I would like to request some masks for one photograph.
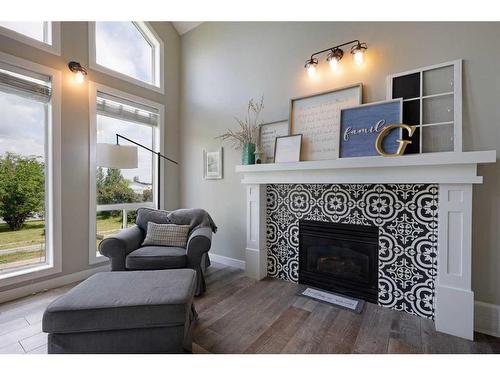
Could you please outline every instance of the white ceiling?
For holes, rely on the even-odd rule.
[[[179,35],[182,35],[195,28],[201,24],[203,22],[172,22]]]

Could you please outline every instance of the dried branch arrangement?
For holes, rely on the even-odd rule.
[[[225,133],[215,138],[225,140],[230,141],[235,149],[241,149],[244,144],[250,143],[257,144],[259,135],[259,126],[263,123],[260,117],[260,115],[264,107],[263,100],[263,95],[259,102],[255,102],[253,98],[249,100],[247,108],[247,114],[244,121],[237,117],[234,118],[240,127],[234,131],[230,129]]]

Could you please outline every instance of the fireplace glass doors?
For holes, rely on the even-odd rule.
[[[376,303],[378,291],[378,227],[302,220],[299,223],[299,283],[313,286]]]

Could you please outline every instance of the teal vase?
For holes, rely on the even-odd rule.
[[[256,145],[252,143],[247,143],[243,145],[242,152],[242,165],[250,165],[255,164],[255,154]]]

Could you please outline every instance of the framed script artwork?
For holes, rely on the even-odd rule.
[[[283,136],[287,136],[289,133],[289,129],[288,120],[283,120],[274,122],[262,124],[259,129],[259,144],[261,148],[265,155],[264,160],[265,163],[274,163],[274,155],[275,141],[277,137]]]
[[[278,137],[277,137],[275,141],[275,148],[274,159],[275,163],[294,162],[300,161],[302,138],[302,134],[295,135]]]
[[[380,132],[388,125],[402,123],[402,99],[391,100],[361,105],[356,107],[341,110],[340,158],[350,157],[373,156],[379,155],[375,146],[376,140]],[[384,150],[388,153],[392,153],[396,152],[399,146],[397,140],[401,138],[401,132],[396,129],[387,134],[382,143]]]
[[[217,151],[209,151],[203,150],[204,174],[205,179],[223,179],[223,151],[222,147]]]
[[[303,134],[301,160],[325,160],[338,158],[339,133],[340,129],[340,113],[341,109],[355,106],[361,104],[362,98],[362,83],[350,86],[308,96],[291,99],[290,106],[290,134]]]

